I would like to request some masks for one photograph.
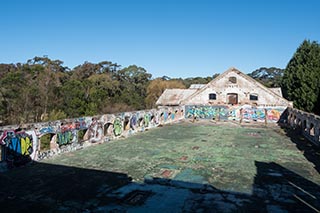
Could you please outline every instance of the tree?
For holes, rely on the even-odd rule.
[[[191,84],[206,84],[210,82],[212,80],[217,76],[219,75],[216,74],[212,77],[209,76],[204,78],[202,77],[187,78],[183,80],[184,85],[185,83],[186,88],[189,88]]]
[[[145,107],[145,99],[147,91],[147,87],[149,82],[152,75],[145,70],[144,68],[136,66],[137,65],[131,65],[128,67],[119,70],[116,74],[118,82],[119,80],[121,93],[117,100],[132,106],[134,110],[135,109],[139,109],[137,110],[144,109]]]
[[[293,101],[295,107],[302,110],[315,113],[320,114],[320,51],[320,45],[314,41],[304,40],[302,44],[298,48],[289,62],[285,70],[283,78],[281,85],[284,90],[284,97],[289,100]]]
[[[163,80],[162,78],[158,78],[151,81],[147,88],[147,96],[145,100],[147,108],[151,108],[155,107],[155,104],[158,99],[164,91],[166,89],[170,89],[174,88],[179,89],[185,89],[186,87],[183,82],[182,80]]]
[[[283,77],[284,69],[282,69],[274,67],[266,68],[267,67],[262,67],[248,74],[251,77],[263,84],[264,86],[269,87],[280,87],[282,78]]]

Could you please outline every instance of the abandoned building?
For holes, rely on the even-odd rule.
[[[215,105],[236,106],[243,105],[257,107],[285,107],[292,106],[292,103],[282,97],[281,88],[268,88],[247,75],[234,68],[230,68],[207,84],[192,84],[189,89],[166,89],[156,102],[157,106],[168,106],[191,105],[211,106]]]

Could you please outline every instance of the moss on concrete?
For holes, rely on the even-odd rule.
[[[210,122],[200,123],[190,123],[186,122],[175,125],[169,125],[155,129],[124,139],[118,140],[87,148],[83,150],[62,155],[44,162],[48,163],[124,173],[132,177],[134,181],[143,182],[145,177],[160,177],[198,183],[207,183],[221,190],[229,190],[248,193],[252,192],[252,187],[257,170],[254,162],[274,162],[320,185],[319,173],[314,172],[314,165],[305,159],[302,153],[296,147],[289,138],[271,128],[243,127],[228,123],[218,125]]]

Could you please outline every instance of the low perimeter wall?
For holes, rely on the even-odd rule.
[[[168,107],[164,108],[114,114],[109,114],[98,116],[61,120],[49,122],[7,126],[0,127],[0,140],[1,152],[0,171],[7,167],[13,167],[25,164],[31,160],[38,161],[55,155],[61,153],[80,149],[98,142],[105,142],[118,137],[126,137],[135,133],[164,124],[175,122],[184,118],[184,107]]]
[[[287,118],[286,123],[295,129],[301,130],[301,132],[307,139],[313,143],[318,146],[320,146],[320,116],[319,116],[309,113],[296,109],[292,108],[288,108],[287,111]]]
[[[178,121],[182,119],[199,119],[234,120],[241,122],[261,122],[270,123],[283,122],[295,129],[300,129],[303,135],[316,145],[320,146],[320,116],[304,112],[293,108],[277,107],[253,107],[245,106],[191,106],[165,107],[157,109],[129,112],[71,119],[67,119],[41,123],[35,123],[0,127],[0,171],[17,166],[22,165],[32,160],[37,161],[48,158],[61,153],[77,150],[98,143],[106,142],[121,137],[126,137],[153,127]]]

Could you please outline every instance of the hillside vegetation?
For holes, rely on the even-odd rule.
[[[47,57],[35,57],[24,63],[8,64],[0,64],[0,125],[15,124],[53,120],[101,114],[145,109],[155,107],[155,102],[166,88],[187,88],[192,84],[207,84],[219,74],[206,77],[201,77],[172,79],[166,75],[161,78],[152,79],[152,75],[145,69],[136,65],[132,65],[122,68],[119,64],[108,61],[104,61],[97,63],[86,62],[71,69],[63,65],[63,61],[51,59]],[[294,102],[294,106],[307,112],[320,113],[320,47],[317,42],[305,40],[299,47],[285,69],[273,67],[269,68],[263,67],[247,74],[268,87],[282,87],[285,98]]]

